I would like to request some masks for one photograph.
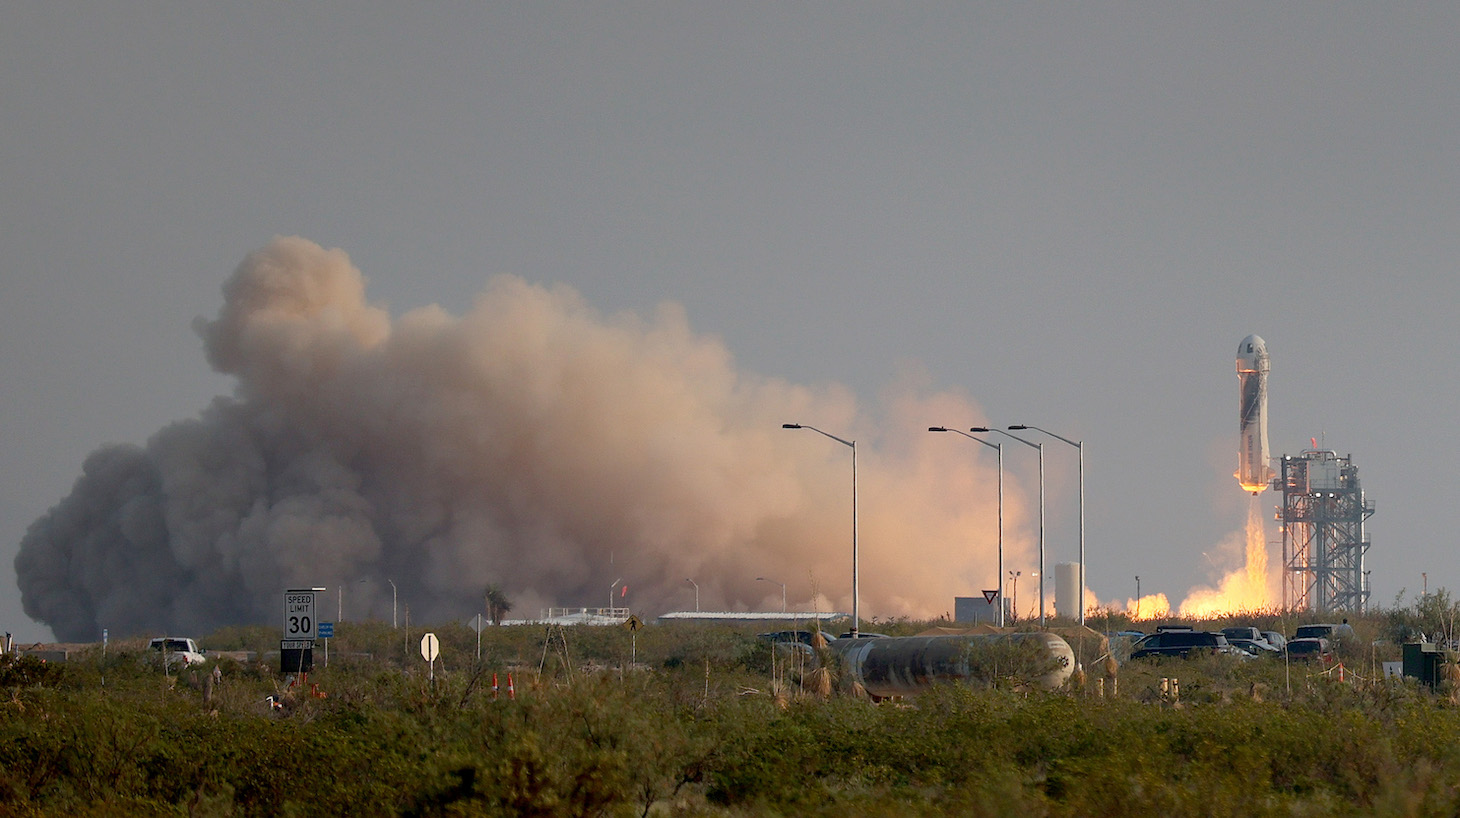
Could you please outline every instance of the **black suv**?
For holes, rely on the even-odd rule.
[[[1131,659],[1136,659],[1153,656],[1187,656],[1194,650],[1209,650],[1213,652],[1230,654],[1243,652],[1232,647],[1224,635],[1220,633],[1185,630],[1165,630],[1147,636],[1136,643],[1131,654]]]
[[[1285,652],[1290,660],[1311,660],[1316,659],[1326,662],[1330,657],[1330,641],[1324,637],[1304,637],[1290,640],[1285,644]]]
[[[1289,657],[1293,659],[1301,659],[1318,658],[1327,660],[1331,651],[1345,638],[1352,640],[1354,635],[1351,627],[1346,621],[1339,624],[1313,624],[1300,626],[1292,639],[1287,641],[1286,650]]]
[[[1352,628],[1346,621],[1340,624],[1314,624],[1299,626],[1292,640],[1311,638],[1326,638],[1332,643],[1346,638],[1351,639],[1355,636]]]

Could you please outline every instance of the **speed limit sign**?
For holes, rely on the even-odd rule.
[[[293,589],[285,591],[284,620],[284,640],[315,640],[318,634],[318,624],[315,614],[315,598],[317,589]]]

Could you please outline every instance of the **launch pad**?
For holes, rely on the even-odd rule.
[[[1282,525],[1283,575],[1283,607],[1288,610],[1364,612],[1371,594],[1363,559],[1370,546],[1364,525],[1374,512],[1373,503],[1365,498],[1356,467],[1349,456],[1340,457],[1334,452],[1314,448],[1295,456],[1285,455],[1280,459],[1280,470],[1273,485],[1282,491],[1283,501],[1276,518]]]

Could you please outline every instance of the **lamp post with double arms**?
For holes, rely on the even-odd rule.
[[[1079,496],[1078,502],[1079,526],[1079,553],[1078,557],[1079,571],[1079,623],[1082,627],[1085,623],[1085,593],[1086,587],[1085,564],[1085,517],[1084,512],[1083,441],[1074,441],[1034,425],[1010,425],[1009,430],[1031,430],[1041,432],[1076,448],[1078,455],[1078,474]]]
[[[1014,435],[1002,430],[983,427],[974,427],[969,430],[975,433],[996,432],[1033,448],[1038,451],[1039,477],[1039,523],[1038,534],[1039,568],[1038,573],[1039,583],[1039,614],[1040,626],[1044,627],[1046,623],[1045,578],[1045,475],[1042,443],[1036,443]]]
[[[808,425],[789,423],[783,423],[782,429],[808,429],[849,447],[852,452],[852,618],[849,638],[855,639],[859,637],[859,607],[858,562],[857,513],[857,465],[855,441],[849,441]]]
[[[998,566],[996,576],[996,587],[1001,587],[1004,572],[1003,527],[1003,482],[1002,449],[1001,444],[992,443],[960,430],[943,427],[929,427],[929,432],[953,432],[996,450],[998,469],[998,493],[997,520]],[[1005,605],[1001,590],[999,594],[997,623],[999,627],[1005,627]]]

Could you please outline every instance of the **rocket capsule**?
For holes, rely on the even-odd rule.
[[[1262,338],[1254,334],[1246,337],[1239,344],[1236,360],[1236,368],[1240,383],[1239,462],[1235,475],[1243,489],[1256,494],[1269,487],[1273,477],[1270,461],[1267,428],[1267,379],[1270,368],[1270,361],[1265,343]]]

